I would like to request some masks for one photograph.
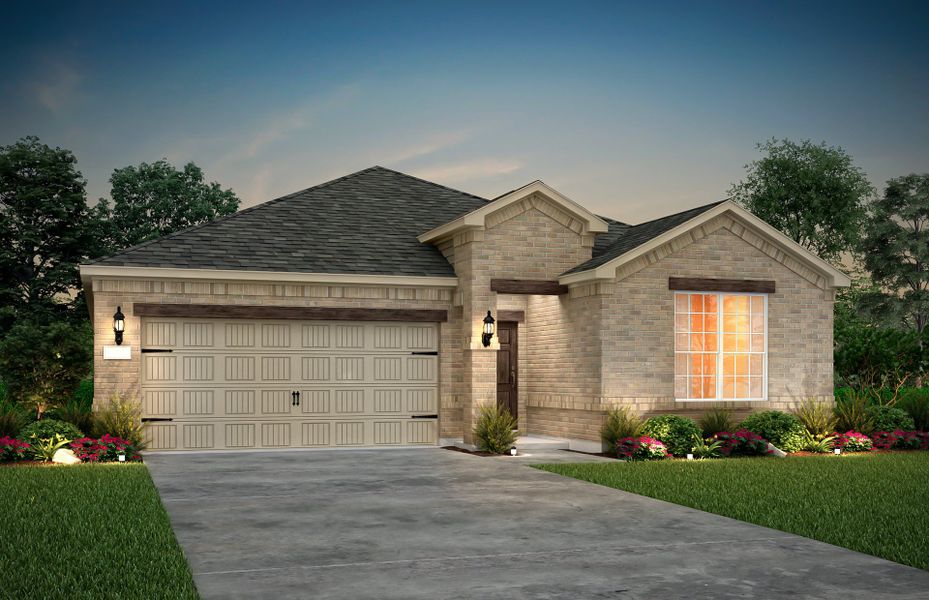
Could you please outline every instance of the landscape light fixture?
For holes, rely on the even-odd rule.
[[[121,312],[121,308],[119,305],[116,312],[113,317],[113,328],[115,336],[115,342],[117,345],[121,345],[123,341],[123,335],[125,327],[125,315]]]
[[[484,327],[483,325],[482,343],[484,347],[488,347],[490,344],[495,331],[495,320],[492,316],[490,310],[487,310],[487,316],[483,319]]]

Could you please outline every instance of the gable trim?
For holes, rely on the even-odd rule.
[[[448,237],[458,230],[465,228],[484,228],[488,216],[512,204],[530,197],[534,194],[540,194],[569,213],[579,218],[585,224],[584,233],[604,233],[608,231],[608,224],[602,219],[571,199],[563,195],[544,183],[537,180],[502,196],[477,209],[458,218],[424,233],[416,238],[422,243],[428,243]]]
[[[804,248],[782,233],[748,211],[731,201],[726,201],[710,209],[623,254],[595,268],[559,277],[559,283],[567,285],[593,280],[605,280],[615,278],[617,269],[621,266],[659,248],[683,234],[725,213],[730,213],[798,261],[808,265],[817,272],[823,274],[831,287],[848,287],[852,282],[847,275]]]

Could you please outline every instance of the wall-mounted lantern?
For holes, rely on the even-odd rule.
[[[125,316],[121,311],[121,307],[118,306],[116,312],[113,317],[113,328],[115,336],[115,341],[117,345],[121,345],[123,340],[123,335],[125,327]]]
[[[490,311],[488,309],[487,316],[483,320],[484,325],[483,326],[482,343],[484,347],[488,347],[490,344],[495,331],[495,320],[492,316]]]

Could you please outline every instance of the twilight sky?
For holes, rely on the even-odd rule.
[[[114,168],[165,157],[177,165],[193,159],[211,179],[234,189],[247,206],[378,164],[491,198],[538,178],[599,213],[633,223],[720,199],[756,154],[754,143],[771,137],[808,138],[845,147],[879,189],[890,176],[929,171],[929,3],[726,2],[431,2],[264,3],[245,8],[232,2],[192,3],[24,3],[6,8],[0,28],[0,146],[29,134],[76,152],[92,200],[109,194],[108,177]]]

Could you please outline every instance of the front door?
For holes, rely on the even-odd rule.
[[[514,322],[499,322],[497,326],[497,332],[500,348],[497,355],[497,407],[507,409],[513,417],[518,417],[517,389],[518,373],[518,363],[517,359],[518,349],[518,324]]]

